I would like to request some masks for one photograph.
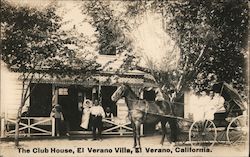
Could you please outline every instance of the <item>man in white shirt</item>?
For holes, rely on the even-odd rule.
[[[222,96],[221,97],[219,93],[215,93],[212,91],[210,91],[210,100],[208,101],[207,110],[207,119],[212,120],[214,120],[215,117],[214,116],[215,113],[221,113],[226,112],[226,111],[224,107],[224,103],[225,101],[223,97]]]
[[[215,107],[217,112],[226,112],[226,110],[224,106],[225,100],[219,93],[215,93],[214,97],[213,98],[214,102],[213,103]]]
[[[105,116],[105,113],[103,108],[102,107],[98,102],[99,101],[95,100],[93,105],[90,110],[92,121],[92,128],[93,140],[102,140],[101,134],[102,128],[102,118],[106,117]],[[96,137],[96,129],[98,129],[98,134]]]
[[[207,104],[210,99],[210,98],[206,93],[206,91],[202,91],[201,93],[202,94],[198,96],[194,98],[193,97],[193,101],[194,105],[192,109],[193,115],[193,120],[196,121],[202,121],[207,118],[206,116],[207,108]]]

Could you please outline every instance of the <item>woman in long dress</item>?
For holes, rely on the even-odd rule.
[[[91,100],[87,99],[86,99],[83,104],[83,112],[81,120],[81,124],[80,126],[85,129],[88,129],[89,122],[90,116],[90,109],[92,106],[92,104]]]

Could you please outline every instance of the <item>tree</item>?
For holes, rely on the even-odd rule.
[[[89,18],[89,23],[95,28],[98,47],[97,48],[99,54],[116,54],[124,57],[124,61],[120,68],[118,68],[116,72],[119,72],[128,70],[131,64],[135,64],[134,62],[135,56],[135,52],[133,51],[133,47],[132,40],[128,34],[130,31],[130,27],[127,21],[128,21],[123,12],[119,12],[111,7],[115,3],[119,4],[121,2],[108,1],[96,0],[91,1],[84,1],[82,6],[82,10],[83,14],[86,14]],[[104,68],[118,59],[116,58],[109,61],[104,67]]]
[[[84,2],[83,9],[83,13],[91,17],[90,22],[95,28],[97,33],[96,35],[99,45],[98,49],[100,54],[111,54],[120,53],[124,51],[125,49],[129,51],[131,51],[131,42],[128,37],[126,37],[124,32],[129,29],[128,25],[125,20],[121,16],[121,15],[116,16],[114,15],[114,11],[110,6],[110,1],[106,1],[94,0],[95,1],[90,1]]]
[[[69,44],[73,44],[77,45],[78,44],[71,41],[78,41],[74,36],[70,36],[64,31],[60,30],[61,24],[61,18],[55,14],[56,3],[52,3],[49,7],[42,10],[39,10],[35,8],[30,8],[26,6],[21,7],[11,4],[4,0],[1,4],[1,32],[2,48],[1,58],[7,65],[10,70],[21,73],[22,77],[22,91],[20,104],[17,115],[15,139],[15,144],[18,145],[19,129],[19,124],[21,119],[22,109],[35,87],[34,85],[31,89],[31,83],[35,80],[39,83],[45,75],[56,76],[62,77],[66,75],[70,76],[77,74],[83,78],[89,74],[96,71],[99,66],[94,60],[89,60],[76,58],[76,54],[75,50],[69,48]]]
[[[179,53],[178,66],[174,69],[166,69],[173,58],[166,58],[165,62],[161,63],[163,68],[159,68],[151,69],[152,73],[160,85],[165,87],[165,93],[171,93],[172,100],[174,101],[180,97],[186,89],[191,88],[198,92],[202,90],[208,90],[214,82],[224,81],[231,84],[241,92],[247,89],[246,70],[246,53],[248,25],[248,6],[246,1],[242,0],[237,2],[232,0],[223,2],[198,0],[192,1],[185,0],[181,1],[138,1],[128,4],[129,12],[142,13],[148,10],[152,10],[161,14],[164,19],[165,30],[176,43],[176,48],[180,49]],[[135,13],[129,16],[137,16]],[[170,92],[166,89],[171,89],[171,92]],[[149,62],[150,65],[155,63]]]

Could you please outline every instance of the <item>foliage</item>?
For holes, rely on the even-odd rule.
[[[86,1],[83,3],[82,10],[83,13],[89,16],[88,22],[95,28],[98,47],[99,54],[110,55],[115,55],[119,57],[119,58],[123,58],[123,64],[115,71],[118,73],[124,72],[131,69],[131,65],[137,64],[138,60],[139,59],[135,59],[136,54],[133,50],[133,46],[131,37],[128,34],[131,30],[127,17],[124,14],[124,12],[114,8],[119,6],[122,2],[114,1],[110,1],[95,0],[91,1]],[[111,60],[102,67],[104,68],[117,60],[117,58],[113,59],[109,59]]]
[[[97,34],[96,34],[98,41],[99,47],[98,49],[100,54],[112,54],[121,53],[125,51],[132,51],[131,42],[125,33],[129,29],[128,25],[122,16],[123,15],[114,15],[114,11],[110,6],[110,1],[105,1],[96,0],[92,1],[88,1],[84,2],[83,9],[83,13],[84,13],[90,16],[90,23],[95,27]]]
[[[70,45],[77,45],[77,38],[64,31],[60,30],[61,24],[61,18],[56,15],[56,3],[52,3],[49,7],[39,10],[35,8],[30,8],[26,6],[20,7],[16,5],[13,5],[6,1],[1,2],[1,17],[2,51],[1,55],[2,59],[7,65],[10,70],[20,72],[22,76],[22,89],[21,100],[17,115],[16,131],[15,138],[16,146],[18,143],[19,125],[23,106],[30,96],[36,86],[30,87],[35,78],[38,84],[45,75],[57,76],[63,77],[67,75],[69,76],[76,75],[82,78],[87,77],[90,73],[95,72],[99,65],[93,60],[88,60],[81,58],[77,58],[75,50],[70,48]]]
[[[218,2],[219,1],[207,1],[199,0],[191,1],[187,0],[177,1],[166,1],[138,1],[128,4],[129,11],[138,13],[139,14],[149,10],[160,13],[164,18],[165,26],[165,30],[176,43],[178,48],[180,49],[180,58],[178,61],[178,67],[175,69],[170,69],[166,68],[170,63],[171,59],[165,62],[161,63],[163,68],[156,68],[152,69],[152,73],[155,77],[159,84],[165,87],[165,92],[170,94],[174,97],[180,97],[186,89],[191,88],[195,89],[197,92],[210,89],[213,83],[223,81],[230,83],[241,92],[245,90],[247,85],[246,74],[246,58],[247,54],[246,50],[248,29],[248,6],[246,1],[242,0],[236,2],[235,0]],[[130,14],[130,16],[138,16],[134,14]],[[155,63],[149,62],[150,65]],[[169,56],[173,54],[165,54]],[[149,65],[152,67],[157,67],[155,66]]]
[[[59,72],[63,74],[78,72],[85,73],[92,70],[95,70],[96,66],[93,61],[81,60],[75,57],[75,53],[74,50],[70,49],[68,45],[73,41],[76,40],[74,36],[70,36],[63,31],[58,30],[61,26],[60,22],[61,18],[55,14],[55,7],[45,8],[44,10],[40,11],[34,8],[23,7],[13,6],[4,0],[1,7],[1,12],[2,18],[1,25],[5,25],[4,35],[2,38],[2,60],[7,63],[10,69],[25,73],[27,72],[32,73],[45,71],[52,74]]]

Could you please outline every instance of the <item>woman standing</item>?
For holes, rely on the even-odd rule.
[[[90,116],[90,109],[92,106],[92,102],[88,99],[86,99],[83,104],[82,107],[83,107],[83,111],[82,115],[81,122],[80,126],[85,129],[88,129],[89,122]]]

